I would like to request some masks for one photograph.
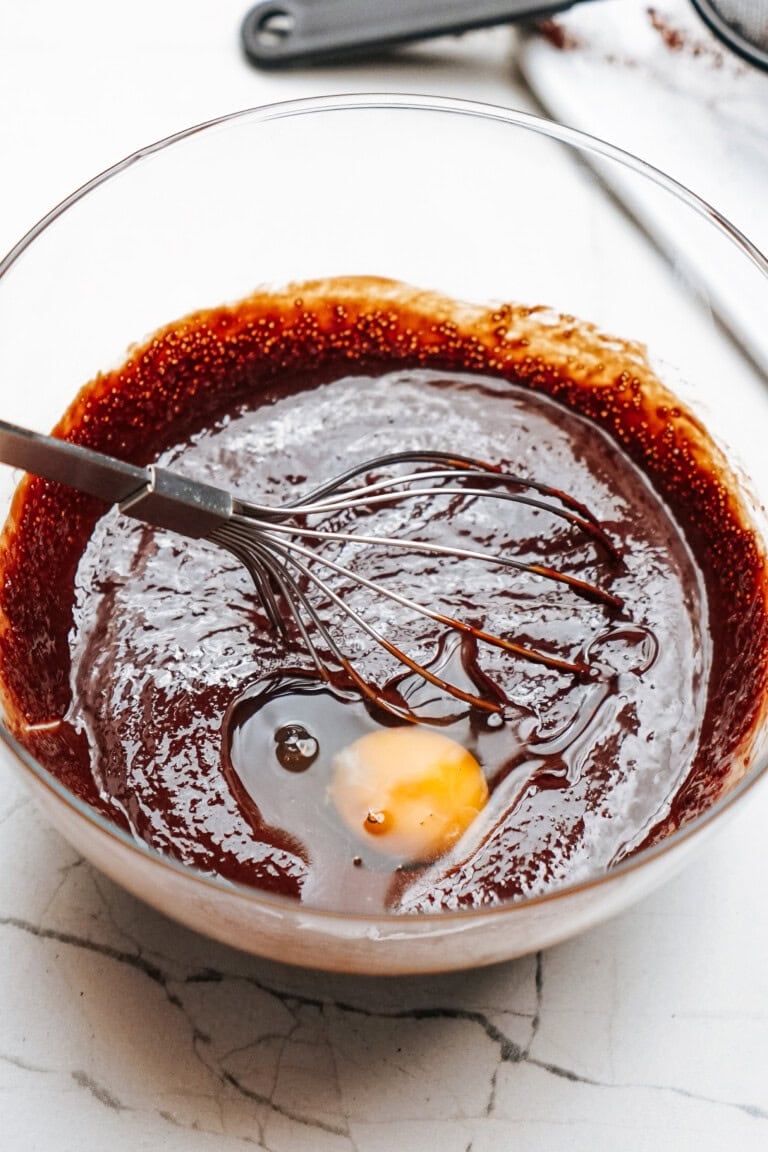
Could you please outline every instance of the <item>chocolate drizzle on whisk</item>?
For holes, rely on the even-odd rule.
[[[233,515],[208,534],[208,539],[228,549],[249,571],[270,624],[288,641],[299,641],[310,656],[321,680],[332,681],[332,665],[343,670],[350,683],[372,704],[400,720],[416,721],[422,718],[405,700],[363,675],[312,597],[315,593],[349,619],[405,669],[461,702],[487,713],[500,713],[505,705],[496,693],[472,692],[448,680],[387,637],[379,627],[335,590],[330,576],[341,577],[445,629],[527,661],[578,677],[591,674],[587,659],[569,659],[449,615],[339,561],[329,554],[328,545],[350,544],[368,548],[429,554],[443,563],[471,561],[541,578],[615,614],[622,612],[623,599],[595,583],[546,564],[526,561],[493,549],[464,548],[408,535],[366,534],[360,523],[375,510],[416,501],[453,497],[452,519],[478,500],[512,502],[549,514],[586,535],[617,570],[622,559],[602,526],[589,509],[563,491],[468,456],[423,450],[385,454],[359,464],[281,508],[235,501]],[[354,531],[329,527],[326,520],[341,512],[354,514]]]

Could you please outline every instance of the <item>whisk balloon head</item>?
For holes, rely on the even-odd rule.
[[[289,504],[278,507],[235,501],[232,515],[207,536],[236,556],[249,571],[269,624],[287,641],[302,645],[321,679],[338,680],[338,672],[373,705],[400,721],[420,718],[394,683],[378,684],[360,670],[360,640],[374,643],[407,672],[468,707],[491,713],[503,711],[504,697],[488,681],[483,691],[454,682],[386,634],[376,606],[389,605],[401,620],[410,617],[429,622],[432,631],[458,634],[463,640],[576,678],[590,673],[587,659],[550,652],[512,634],[487,628],[473,619],[443,609],[429,586],[418,599],[398,586],[397,574],[372,577],[361,558],[373,553],[391,560],[406,553],[435,559],[440,571],[448,564],[484,565],[513,589],[516,580],[532,578],[615,614],[622,612],[622,599],[595,582],[559,567],[517,554],[493,536],[488,547],[463,546],[460,541],[470,533],[460,519],[476,525],[483,512],[515,505],[560,522],[615,568],[621,563],[612,541],[590,509],[563,491],[467,456],[422,450],[382,455],[359,464]],[[443,520],[451,525],[451,539],[431,539],[422,527],[434,520],[439,506]],[[376,531],[371,522],[397,509],[397,532]],[[362,606],[350,590],[366,593]],[[350,641],[350,624],[358,633],[358,642]]]

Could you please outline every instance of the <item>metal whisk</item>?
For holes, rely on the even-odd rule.
[[[162,466],[137,467],[81,446],[0,421],[0,461],[48,479],[63,483],[118,507],[123,514],[192,538],[203,538],[231,552],[248,569],[270,624],[285,638],[298,634],[322,679],[331,680],[330,660],[343,669],[352,684],[374,704],[400,719],[416,719],[407,705],[387,698],[379,687],[361,675],[310,597],[314,589],[408,670],[466,704],[488,712],[501,711],[501,705],[447,681],[399,648],[336,591],[327,577],[331,572],[451,631],[472,636],[475,641],[576,676],[586,673],[585,663],[563,659],[444,614],[354,570],[329,556],[322,545],[353,543],[368,547],[424,553],[439,557],[480,562],[523,571],[567,587],[581,597],[618,612],[623,606],[620,598],[597,585],[551,567],[483,550],[467,549],[407,536],[372,535],[323,527],[322,518],[348,512],[361,517],[376,508],[442,496],[513,502],[548,512],[578,529],[609,557],[617,559],[617,552],[599,522],[585,506],[560,490],[464,455],[418,450],[383,455],[361,463],[296,500],[278,507],[244,502],[221,488],[188,479]],[[401,465],[420,466],[406,472],[395,471]],[[320,516],[319,526],[311,527],[308,520]]]

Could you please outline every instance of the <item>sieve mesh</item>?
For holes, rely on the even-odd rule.
[[[768,68],[768,0],[693,0],[694,5],[713,31],[727,44],[741,55],[753,63]]]

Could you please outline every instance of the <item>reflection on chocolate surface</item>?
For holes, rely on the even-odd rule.
[[[455,522],[445,502],[381,511],[388,531],[415,530],[441,541],[473,542],[557,565],[611,589],[627,604],[621,617],[529,576],[440,564],[425,556],[361,553],[354,560],[367,576],[385,579],[412,596],[572,659],[587,656],[595,672],[579,678],[462,642],[351,585],[335,589],[435,668],[506,701],[502,722],[444,700],[394,666],[364,634],[350,635],[365,671],[380,683],[398,679],[400,691],[479,761],[488,784],[489,800],[461,838],[438,859],[390,858],[348,828],[328,796],[335,755],[387,723],[344,686],[319,683],[300,647],[287,652],[270,631],[243,569],[212,546],[153,531],[68,490],[28,478],[18,492],[4,536],[0,651],[9,723],[31,753],[78,796],[158,850],[207,872],[321,906],[357,910],[433,911],[524,897],[601,872],[705,808],[748,760],[751,734],[763,713],[768,645],[765,562],[727,464],[700,425],[653,376],[640,347],[603,336],[587,325],[537,309],[462,305],[384,281],[352,279],[310,284],[188,317],[159,333],[121,368],[86,386],[59,426],[59,433],[140,464],[157,459],[251,499],[279,502],[360,460],[397,448],[446,448],[492,460],[566,490],[597,513],[620,553],[620,564],[570,527],[532,510],[505,504]]]

